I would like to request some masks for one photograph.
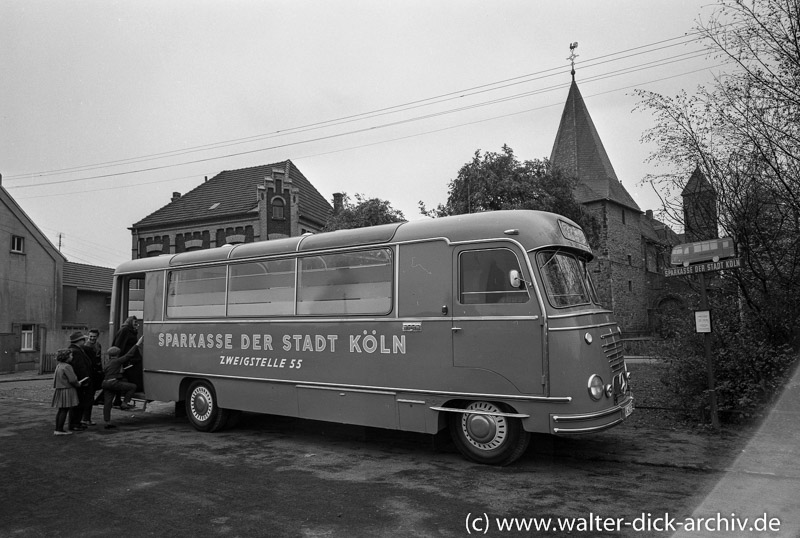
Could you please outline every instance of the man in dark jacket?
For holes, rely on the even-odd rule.
[[[136,316],[129,316],[115,335],[113,341],[113,346],[120,348],[120,356],[124,355],[136,345],[138,337],[137,322]],[[126,379],[137,386],[137,390],[143,390],[143,375],[141,366],[138,364],[126,371]]]
[[[124,355],[120,355],[120,349],[114,345],[108,351],[108,358],[104,367],[104,379],[102,384],[104,399],[103,415],[106,429],[115,428],[115,424],[110,424],[112,403],[116,395],[124,394],[124,398],[120,406],[121,410],[127,410],[132,397],[136,389],[136,385],[125,380],[124,373],[126,367],[140,362],[142,358],[141,351],[142,338]]]
[[[69,348],[73,354],[72,366],[81,386],[77,388],[79,403],[78,405],[70,409],[69,418],[69,429],[73,431],[85,430],[87,426],[81,423],[85,410],[93,405],[93,391],[91,386],[92,368],[92,361],[86,353],[83,346],[86,340],[86,336],[81,331],[75,331],[70,336],[70,344]]]

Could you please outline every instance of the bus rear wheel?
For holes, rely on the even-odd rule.
[[[212,432],[220,430],[225,427],[228,420],[228,410],[220,408],[217,404],[216,395],[213,387],[210,383],[200,380],[194,382],[189,386],[188,395],[186,399],[186,413],[191,423],[195,429],[205,432]]]
[[[503,411],[494,403],[482,401],[472,402],[465,408],[465,412],[451,415],[449,427],[451,435],[456,446],[463,456],[472,461],[483,464],[502,465],[507,465],[515,461],[524,454],[529,442],[530,434],[523,429],[519,419],[511,417],[502,416]],[[470,411],[478,411],[481,413],[470,413]]]

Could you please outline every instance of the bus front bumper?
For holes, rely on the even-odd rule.
[[[584,434],[602,431],[622,423],[633,411],[633,396],[629,395],[626,399],[613,407],[599,412],[584,414],[550,414],[550,426],[553,433],[559,435]]]

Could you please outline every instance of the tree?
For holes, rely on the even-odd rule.
[[[342,209],[330,216],[323,231],[358,228],[405,221],[403,213],[399,210],[393,209],[389,201],[373,198],[368,199],[362,194],[355,194],[356,203],[352,203],[348,195],[344,192],[342,196],[343,205]]]
[[[532,209],[552,212],[566,216],[583,227],[591,244],[595,245],[599,232],[599,226],[594,216],[575,200],[573,192],[577,180],[567,177],[558,170],[550,170],[546,160],[531,160],[520,163],[511,148],[504,144],[500,153],[476,151],[471,162],[464,164],[455,179],[450,181],[447,202],[429,211],[423,202],[419,201],[420,213],[432,217],[437,217],[486,211],[514,209]]]
[[[726,289],[732,278],[735,292],[715,294],[714,366],[717,374],[715,391],[720,398],[721,410],[749,415],[768,402],[785,380],[797,355],[785,345],[800,342],[800,105],[800,0],[719,0],[718,7],[708,21],[699,23],[698,31],[714,57],[724,58],[734,69],[692,95],[683,92],[673,98],[639,90],[639,109],[653,113],[657,124],[643,134],[642,140],[656,146],[649,160],[672,170],[646,177],[661,195],[665,215],[676,224],[684,224],[681,195],[696,166],[716,190],[718,225],[722,235],[733,236],[743,267],[718,279],[718,289]],[[672,350],[664,353],[675,370],[669,375],[681,392],[683,403],[705,401],[701,354],[696,351],[697,339],[692,327],[676,326],[682,336],[664,344]]]
[[[800,44],[800,0],[762,0],[755,2],[740,0],[720,0],[718,9],[708,21],[699,25],[699,32],[714,56],[725,58],[735,69],[716,80],[711,88],[699,88],[695,95],[680,94],[673,98],[639,90],[639,109],[653,112],[657,125],[643,134],[642,141],[655,143],[657,148],[650,156],[650,162],[669,165],[673,171],[647,177],[661,195],[665,212],[672,221],[682,224],[680,194],[693,169],[698,166],[717,192],[719,224],[722,234],[733,236],[746,267],[736,274],[740,292],[750,312],[770,338],[799,340],[797,322],[800,317]]]

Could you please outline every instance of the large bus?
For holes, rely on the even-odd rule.
[[[610,311],[600,307],[586,264],[593,256],[581,227],[563,216],[537,211],[497,211],[306,235],[133,260],[120,265],[114,275],[111,322],[112,335],[128,316],[136,315],[143,324],[142,399],[175,402],[198,431],[220,431],[241,411],[434,434],[447,428],[461,454],[482,464],[510,464],[525,452],[532,432],[566,435],[594,433],[621,423],[633,412],[633,402],[619,328]]]

